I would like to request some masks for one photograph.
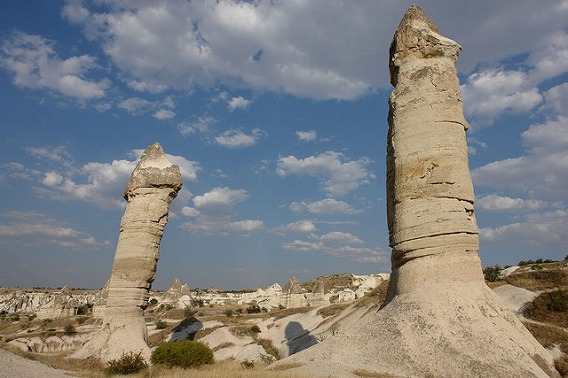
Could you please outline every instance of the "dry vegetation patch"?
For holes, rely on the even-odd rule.
[[[311,311],[313,309],[310,307],[301,307],[297,308],[292,308],[280,310],[276,310],[272,312],[271,313],[271,314],[274,318],[276,320],[282,319],[291,315],[297,314],[304,313]]]
[[[334,316],[340,313],[350,305],[352,303],[339,303],[341,304],[336,304],[318,309],[318,310],[316,314],[321,316],[325,318],[332,316]]]
[[[272,340],[266,339],[259,339],[257,343],[263,347],[266,352],[267,353],[273,356],[276,360],[280,360],[281,358],[280,354],[278,350],[273,344]]]
[[[390,280],[384,280],[381,284],[358,300],[355,303],[354,307],[357,308],[369,306],[375,306],[379,307],[382,306],[386,299]]]
[[[524,311],[524,315],[528,318],[539,321],[544,322],[563,327],[568,327],[568,289],[561,289],[557,290],[549,291],[541,294],[528,304]]]
[[[561,358],[555,360],[555,364],[556,368],[562,377],[568,377],[568,332],[564,329],[555,325],[539,324],[531,322],[523,322],[526,328],[530,331],[540,344],[547,348],[551,348],[557,346],[561,349],[564,354]]]
[[[504,278],[504,281],[512,285],[534,291],[550,290],[561,287],[568,287],[568,270],[537,270],[535,271],[529,271],[512,274]]]

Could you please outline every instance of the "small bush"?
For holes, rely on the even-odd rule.
[[[259,339],[258,342],[264,349],[268,354],[272,356],[278,361],[281,357],[279,351],[273,344],[271,340],[267,339]]]
[[[254,361],[244,360],[246,361],[241,362],[241,366],[245,369],[253,369],[255,365],[254,366]]]
[[[568,377],[568,356],[564,356],[554,361],[556,362],[555,363],[555,367],[562,377]]]
[[[159,320],[155,322],[155,326],[157,330],[161,330],[167,328],[167,324],[166,322],[162,320]]]
[[[70,323],[65,325],[64,330],[65,334],[70,335],[70,334],[74,334],[76,331],[75,327],[71,324]]]
[[[555,291],[546,293],[548,298],[547,308],[551,311],[558,312],[568,312],[568,290],[559,290]]]
[[[485,280],[489,282],[493,282],[497,281],[501,279],[501,272],[502,268],[498,265],[493,265],[495,266],[490,266],[483,269],[484,276]]]
[[[261,308],[256,304],[251,304],[246,310],[248,314],[259,313],[261,312]]]
[[[200,342],[188,340],[181,340],[174,342],[167,342],[160,345],[152,352],[151,361],[154,364],[161,364],[172,367],[177,366],[185,368],[192,368],[207,364],[211,364],[214,362],[213,351],[206,345]]]
[[[258,325],[255,325],[251,326],[251,331],[257,333],[261,333],[261,330],[259,326]]]
[[[531,269],[532,270],[542,270],[543,268],[544,267],[540,264],[536,264],[532,266]]]
[[[228,317],[232,317],[234,312],[232,309],[228,309],[224,311],[224,314]]]
[[[123,353],[119,359],[109,361],[105,369],[105,373],[108,375],[119,374],[124,375],[137,373],[143,370],[148,367],[148,366],[141,354],[141,352],[136,353],[132,352],[127,353]]]

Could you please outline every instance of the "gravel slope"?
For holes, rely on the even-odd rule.
[[[39,362],[38,361],[30,360],[2,349],[0,349],[0,378],[37,378],[41,377],[60,378],[65,378],[74,377],[72,373],[50,367]]]

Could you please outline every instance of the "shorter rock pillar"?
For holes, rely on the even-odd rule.
[[[150,352],[147,342],[147,331],[144,316],[144,310],[147,306],[151,284],[155,278],[160,243],[168,217],[169,206],[183,185],[179,167],[169,162],[159,142],[151,145],[145,150],[132,174],[124,195],[128,203],[120,225],[120,232],[108,288],[108,295],[104,328],[72,357],[81,358],[89,356],[98,356],[103,362],[119,358],[125,353],[140,353],[149,360]]]

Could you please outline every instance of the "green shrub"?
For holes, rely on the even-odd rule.
[[[556,312],[568,312],[568,290],[558,290],[546,293],[545,294],[548,300],[547,307],[548,310]]]
[[[531,267],[531,270],[542,270],[543,268],[543,266],[539,263],[540,264],[536,264]]]
[[[224,311],[224,314],[228,317],[232,317],[234,312],[232,309],[228,309]]]
[[[245,369],[253,369],[255,365],[254,366],[254,361],[253,361],[246,360],[241,362],[241,366]]]
[[[192,306],[195,307],[203,307],[204,305],[204,301],[203,299],[193,298],[192,297],[191,302]]]
[[[69,323],[65,325],[64,330],[65,334],[70,335],[75,333],[76,331],[74,325]]]
[[[165,321],[159,320],[155,322],[155,326],[157,330],[165,329],[167,327],[167,323]]]
[[[87,304],[77,307],[77,311],[76,315],[87,315],[91,314],[92,310],[93,304]]]
[[[174,342],[167,342],[160,345],[152,352],[151,361],[154,364],[161,364],[172,367],[177,366],[185,368],[192,368],[207,364],[211,364],[214,362],[213,351],[206,345],[198,341],[186,340],[181,340]]]
[[[260,307],[256,304],[251,304],[246,310],[248,314],[258,313],[262,312],[261,311]]]
[[[498,265],[493,265],[495,266],[490,266],[483,269],[484,276],[485,280],[489,282],[493,282],[497,281],[501,279],[501,267]]]
[[[121,374],[121,375],[132,374],[137,373],[144,369],[148,367],[148,366],[141,354],[141,352],[136,353],[132,352],[127,353],[123,353],[121,357],[117,359],[109,361],[105,369],[105,373],[108,375]]]

